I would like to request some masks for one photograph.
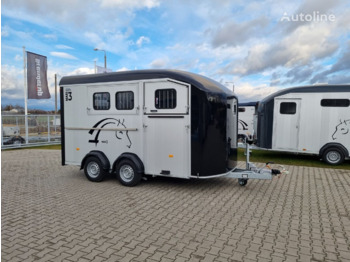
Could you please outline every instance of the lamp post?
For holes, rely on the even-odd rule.
[[[92,50],[97,51],[103,51],[104,53],[104,66],[107,71],[107,64],[106,51],[102,49],[95,48]]]

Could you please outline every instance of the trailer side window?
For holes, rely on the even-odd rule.
[[[160,89],[155,91],[155,107],[158,109],[172,109],[176,108],[177,99],[176,96],[176,90],[174,89]]]
[[[132,110],[134,107],[134,93],[131,91],[126,91],[124,92],[117,92],[116,95],[116,108],[119,110]]]
[[[291,114],[291,115],[296,113],[296,103],[292,102],[282,102],[280,105],[280,113],[283,114]]]
[[[107,92],[101,92],[99,93],[94,93],[93,96],[93,106],[94,110],[109,110],[110,108],[110,94]]]
[[[350,105],[350,100],[348,99],[322,99],[321,102],[321,106],[324,107],[349,107]]]

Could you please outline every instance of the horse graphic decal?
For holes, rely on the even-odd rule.
[[[339,135],[341,136],[346,135],[350,133],[350,119],[346,120],[340,120],[340,123],[335,127],[335,131],[332,136],[332,139],[335,140],[337,139]]]
[[[89,131],[88,133],[92,136],[95,132],[95,136],[94,139],[89,140],[89,143],[95,143],[96,147],[99,142],[100,142],[99,139],[100,133],[103,129],[105,127],[109,125],[115,125],[120,128],[122,129],[126,129],[127,128],[125,124],[125,119],[106,118],[102,120],[101,120],[94,125]],[[118,140],[122,140],[124,135],[125,135],[126,138],[128,142],[127,147],[131,149],[132,143],[127,130],[121,130],[119,131],[115,131],[115,135]]]
[[[239,125],[240,123],[243,129],[244,130],[248,130],[248,124],[244,121],[239,119],[238,121]]]

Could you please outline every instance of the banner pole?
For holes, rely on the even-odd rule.
[[[28,144],[28,118],[27,101],[27,82],[26,65],[26,53],[25,46],[23,46],[23,62],[24,80],[24,96],[25,120],[25,136],[26,144]]]

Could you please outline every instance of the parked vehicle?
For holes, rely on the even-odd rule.
[[[3,134],[3,145],[17,145],[26,143],[24,138],[20,136],[20,128],[17,126],[3,126],[2,130]]]
[[[186,178],[209,178],[223,176],[238,178],[241,185],[245,185],[249,178],[271,179],[274,174],[271,170],[258,170],[251,164],[247,162],[247,170],[237,169],[237,97],[221,84],[201,75],[175,70],[141,70],[135,71],[64,77],[60,80],[61,102],[62,165],[78,165],[83,169],[87,178],[92,181],[101,181],[107,173],[114,173],[122,184],[128,186],[135,186],[144,175]]]
[[[336,165],[343,163],[344,159],[349,157],[350,147],[350,85],[316,85],[314,86],[309,86],[285,89],[268,96],[259,103],[257,115],[257,128],[256,132],[257,146],[263,148],[279,151],[283,151],[319,155],[327,164]]]
[[[238,110],[238,139],[243,141],[244,140],[246,136],[252,136],[254,133],[254,116],[258,103],[259,102],[249,102],[245,103],[239,103]]]

